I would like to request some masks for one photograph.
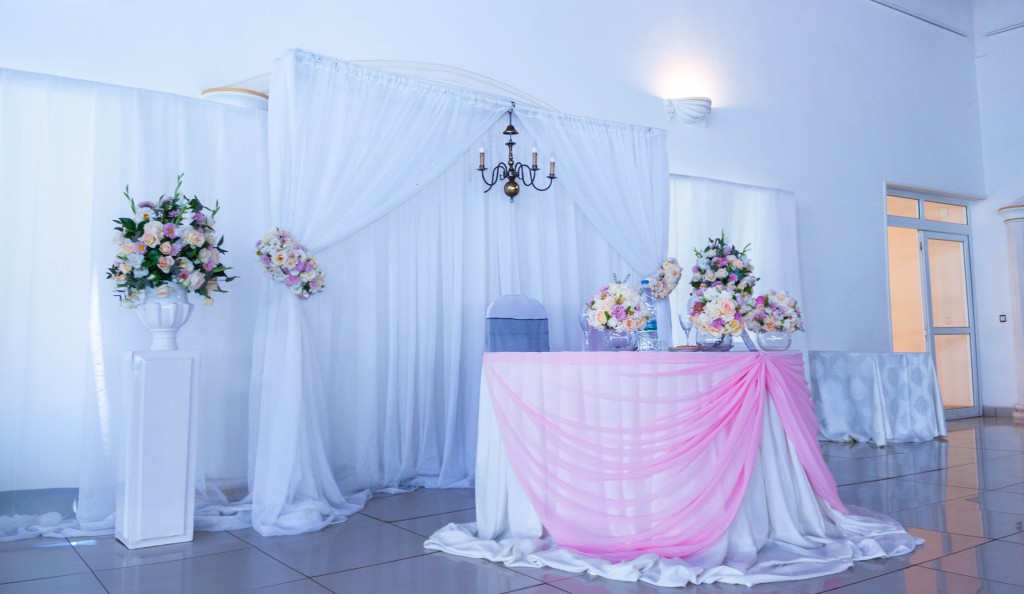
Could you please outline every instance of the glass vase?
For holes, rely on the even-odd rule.
[[[719,336],[704,332],[698,330],[696,337],[696,345],[699,351],[723,352],[731,350],[733,343],[733,336],[730,334],[723,334]]]
[[[605,350],[610,351],[632,351],[637,349],[637,336],[636,332],[628,332],[606,331],[601,334],[603,334]]]
[[[762,331],[757,334],[757,342],[759,347],[765,351],[784,351],[788,349],[791,343],[791,335],[787,333],[779,331]]]

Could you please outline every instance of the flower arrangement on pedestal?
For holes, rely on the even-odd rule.
[[[599,290],[587,304],[587,320],[591,328],[616,332],[632,332],[643,328],[651,314],[637,291],[628,287],[624,283],[614,282]]]
[[[720,238],[709,238],[709,244],[702,250],[694,249],[697,260],[692,269],[691,285],[695,297],[699,297],[700,292],[713,287],[723,287],[732,292],[741,301],[752,294],[757,277],[753,276],[753,266],[746,254],[749,245],[740,250],[728,243],[723,230]]]
[[[154,296],[162,298],[169,295],[175,285],[187,292],[195,292],[203,296],[205,303],[212,304],[214,292],[227,292],[219,285],[236,279],[226,274],[230,268],[221,263],[223,237],[218,239],[215,234],[215,217],[219,211],[219,200],[212,210],[205,206],[195,197],[189,199],[180,192],[183,174],[179,174],[173,196],[161,196],[157,202],[145,201],[136,204],[126,185],[124,194],[130,205],[132,216],[115,219],[117,235],[114,241],[120,246],[114,262],[107,272],[107,278],[112,279],[123,305],[133,308],[143,302],[145,289],[151,289]]]
[[[286,230],[275,228],[256,242],[256,255],[263,265],[268,275],[276,281],[283,282],[297,298],[304,300],[325,289],[325,277],[312,253],[293,239]]]
[[[669,258],[663,262],[660,270],[647,279],[651,287],[653,296],[657,299],[665,299],[674,291],[681,277],[681,273],[682,269],[678,262],[675,258]]]

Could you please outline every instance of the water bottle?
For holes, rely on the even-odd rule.
[[[656,302],[649,284],[649,280],[645,279],[641,281],[640,292],[640,297],[646,304],[651,316],[644,327],[638,332],[638,350],[643,351],[655,351],[658,347],[658,336],[656,314]]]

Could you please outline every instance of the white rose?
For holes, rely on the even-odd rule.
[[[206,238],[204,234],[193,228],[192,228],[185,232],[184,237],[185,242],[195,247],[202,247],[206,242]]]
[[[296,295],[301,294],[303,290],[303,286],[301,283],[297,283],[291,286],[291,292]]]
[[[149,233],[144,233],[140,239],[140,241],[148,247],[152,248],[156,246],[159,240],[153,235]]]
[[[199,271],[195,271],[189,276],[188,281],[190,290],[196,291],[205,282],[205,278],[203,273]]]
[[[201,263],[207,263],[210,259],[211,254],[210,250],[204,248],[199,251],[199,258]]]
[[[185,258],[179,258],[176,263],[179,268],[190,273],[195,269],[193,263],[189,260]]]
[[[159,247],[160,253],[165,256],[169,255],[172,250],[172,245],[168,242],[162,242]]]
[[[144,232],[152,235],[158,239],[158,240],[163,238],[163,228],[160,222],[156,221],[151,221],[144,226]]]
[[[153,290],[153,296],[160,298],[165,298],[170,294],[171,288],[169,285],[162,285]]]
[[[728,271],[724,268],[720,268],[715,272],[715,276],[720,279],[724,278],[728,276]]]

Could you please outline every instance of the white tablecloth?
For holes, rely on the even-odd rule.
[[[511,469],[495,417],[486,381],[481,381],[476,487],[476,523],[450,524],[434,533],[426,542],[426,548],[504,563],[510,566],[551,567],[572,572],[584,572],[616,580],[643,581],[662,586],[684,586],[690,583],[722,582],[746,585],[815,577],[843,571],[856,561],[908,553],[921,541],[906,533],[898,523],[880,514],[857,508],[846,514],[834,510],[814,493],[795,453],[787,441],[774,406],[768,400],[764,417],[764,431],[755,471],[740,510],[725,536],[712,548],[697,556],[686,559],[667,559],[650,553],[629,561],[613,562],[587,556],[560,546],[551,539]]]
[[[920,442],[946,435],[944,412],[933,362],[929,353],[877,353],[809,352],[809,361],[812,393],[821,429],[820,437],[825,440],[870,442],[882,446],[890,442]]]

